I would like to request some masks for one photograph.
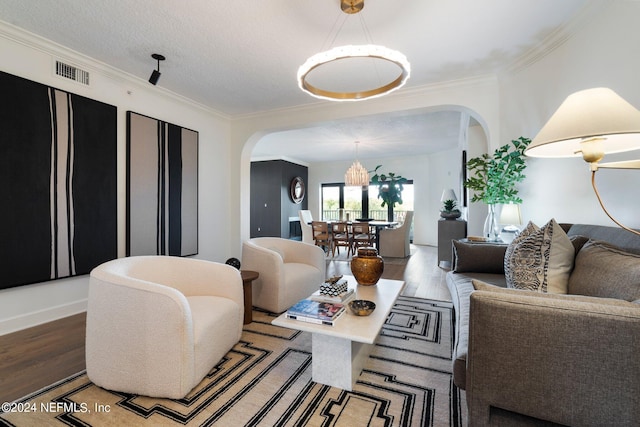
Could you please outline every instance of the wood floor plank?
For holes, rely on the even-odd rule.
[[[0,336],[0,401],[12,401],[75,373],[85,369],[85,353],[84,349],[85,335],[86,313],[79,314],[6,335]]]

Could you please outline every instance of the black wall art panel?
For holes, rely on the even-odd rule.
[[[127,117],[127,235],[126,250],[127,256],[140,255],[166,255],[185,256],[198,254],[198,132],[129,111]]]
[[[116,107],[15,76],[0,72],[0,92],[3,98],[0,104],[0,206],[0,289],[10,287],[89,273],[96,265],[117,257],[117,145],[116,132],[117,120]]]

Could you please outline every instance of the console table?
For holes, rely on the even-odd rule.
[[[467,222],[464,220],[455,219],[455,220],[440,219],[438,222],[438,265],[447,268],[451,267],[452,255],[452,240],[458,240],[466,237],[467,233]]]

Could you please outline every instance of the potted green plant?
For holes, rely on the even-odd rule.
[[[378,165],[374,170],[369,172],[374,174],[370,180],[373,184],[378,186],[378,198],[382,199],[381,207],[387,206],[388,210],[388,220],[393,221],[393,209],[396,204],[403,204],[402,196],[403,184],[407,182],[407,179],[401,176],[391,172],[386,174],[382,173],[378,173],[378,169],[382,167],[382,165]]]
[[[458,219],[461,215],[461,210],[457,209],[455,200],[445,200],[443,203],[443,208],[440,213],[440,217],[447,219]]]
[[[489,213],[486,220],[484,234],[490,240],[497,240],[499,231],[497,225],[495,205],[499,204],[514,203],[518,204],[523,201],[518,195],[517,183],[522,182],[525,177],[524,171],[526,167],[524,151],[531,141],[529,138],[521,137],[508,143],[495,150],[492,157],[485,153],[481,156],[470,159],[467,163],[467,168],[471,175],[464,183],[465,187],[473,191],[471,202],[485,202],[489,208]]]

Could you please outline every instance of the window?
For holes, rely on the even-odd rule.
[[[337,213],[339,208],[343,205],[343,195],[342,188],[337,185],[328,185],[322,184],[322,219],[325,220],[334,219],[338,219]]]
[[[387,220],[388,216],[388,208],[381,206],[382,200],[378,198],[378,186],[370,185],[366,190],[359,187],[346,186],[342,183],[332,183],[328,184],[322,184],[322,220],[335,220],[339,219],[339,209],[344,209],[345,216],[352,220],[356,218],[373,218],[379,220]],[[402,197],[404,203],[395,207],[393,211],[395,220],[399,219],[407,211],[414,209],[414,186],[412,181],[408,181],[403,187]]]
[[[345,210],[345,214],[349,213],[349,218],[352,220],[356,218],[360,218],[363,212],[363,191],[361,187],[348,186],[344,187],[345,198],[344,205],[342,206]]]

